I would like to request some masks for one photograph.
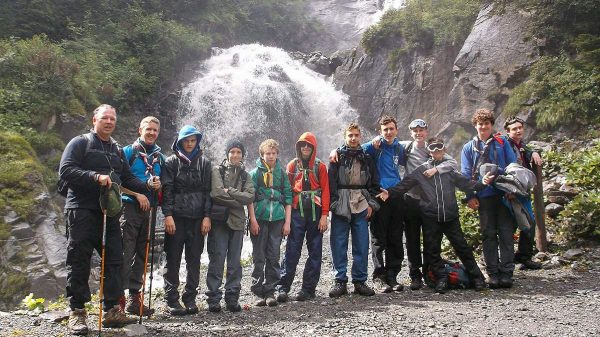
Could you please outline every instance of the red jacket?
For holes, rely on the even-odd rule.
[[[315,175],[315,169],[314,167],[316,159],[317,145],[316,137],[311,132],[306,132],[301,135],[296,144],[296,151],[297,157],[289,162],[287,166],[287,172],[293,192],[293,198],[292,207],[298,209],[298,197],[303,188],[304,173],[307,172],[311,188],[311,190],[321,189],[321,196],[315,196],[314,200],[316,205],[321,206],[321,215],[327,216],[329,212],[330,200],[328,175],[326,165],[319,160],[318,167],[318,179]],[[299,145],[300,142],[307,142],[313,146],[313,150],[310,158],[306,170],[302,170],[302,156]],[[299,165],[298,169],[295,165]]]

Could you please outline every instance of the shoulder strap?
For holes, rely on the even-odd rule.
[[[140,151],[134,146],[132,146],[132,154],[130,158],[129,159],[129,166],[131,167],[136,159],[140,156]]]
[[[320,185],[319,174],[319,170],[321,162],[322,161],[318,158],[315,158],[313,169],[313,172],[315,176],[317,183],[319,183],[319,187]]]
[[[414,140],[410,142],[405,149],[405,154],[404,159],[405,157],[405,162],[409,161],[408,160],[408,158],[412,150],[414,144]]]

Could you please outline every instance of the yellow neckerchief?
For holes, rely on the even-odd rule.
[[[270,188],[273,186],[273,168],[269,167],[269,165],[265,161],[261,159],[262,162],[267,169],[263,176],[265,187]]]

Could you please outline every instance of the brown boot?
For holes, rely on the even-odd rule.
[[[139,293],[130,293],[130,294],[127,300],[126,312],[137,316],[138,315],[140,314],[141,296],[142,295],[138,292]],[[155,312],[155,310],[148,307],[149,306],[143,305],[143,310],[142,315],[149,317],[150,316]]]
[[[120,306],[116,305],[104,314],[102,321],[102,326],[106,328],[121,328],[126,325],[136,323],[137,319],[132,317],[128,317],[124,312],[120,311],[119,307]]]
[[[86,323],[87,313],[85,309],[73,309],[70,313],[68,324],[68,329],[72,335],[88,335],[88,327]]]

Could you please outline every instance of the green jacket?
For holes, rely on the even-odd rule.
[[[273,173],[273,186],[269,188],[264,185],[264,174],[268,171],[267,168],[260,158],[256,160],[256,167],[250,173],[256,192],[254,204],[255,215],[257,220],[270,221],[277,221],[285,219],[285,205],[291,205],[293,196],[290,183],[287,175],[283,169],[278,158],[276,164],[272,171]]]
[[[212,172],[211,190],[210,195],[214,203],[229,207],[229,216],[226,224],[233,230],[244,230],[246,220],[246,216],[244,206],[248,205],[253,202],[255,194],[255,189],[249,175],[242,166],[238,166],[230,165],[227,161],[221,164],[225,166],[224,179],[222,177],[220,171],[220,165],[213,167]],[[238,181],[237,186],[233,186],[239,174],[241,175]],[[245,184],[242,186],[244,174],[246,178]],[[227,193],[225,190],[227,187]]]

